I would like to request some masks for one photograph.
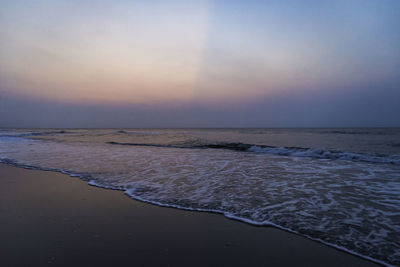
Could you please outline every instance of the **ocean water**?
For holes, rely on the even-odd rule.
[[[91,185],[122,190],[132,198],[159,205],[193,210],[219,212],[228,217],[252,224],[278,227],[370,259],[386,265],[400,265],[400,128],[325,128],[321,129],[4,129],[0,130],[0,162],[23,167],[58,171],[87,180]]]

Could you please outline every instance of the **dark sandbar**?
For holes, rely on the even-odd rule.
[[[229,219],[217,214],[185,211],[142,203],[131,199],[122,192],[98,188],[87,185],[84,181],[58,173],[23,169],[0,164],[0,266],[42,266],[46,265],[61,266],[378,266],[371,262],[299,236],[271,227],[257,227]]]

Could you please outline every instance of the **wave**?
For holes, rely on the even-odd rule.
[[[111,142],[107,142],[105,143],[115,145],[136,146],[146,146],[153,147],[170,148],[203,149],[223,149],[239,151],[247,151],[252,145],[240,143],[227,143],[205,144],[197,144],[193,142],[188,142],[180,144],[175,145],[173,144],[159,144],[137,143],[124,143],[112,141]]]
[[[336,129],[329,131],[324,132],[327,133],[332,134],[347,135],[391,135],[396,134],[393,132],[393,128],[371,128],[367,129],[363,128],[353,128],[349,129]]]
[[[55,131],[37,132],[33,132],[25,133],[27,132],[21,133],[14,132],[12,133],[1,134],[0,137],[16,137],[16,138],[20,137],[24,137],[41,136],[50,135],[63,134],[70,133],[64,130],[59,130],[61,131]]]
[[[327,133],[336,134],[340,134],[357,135],[388,135],[391,133],[384,132],[380,132],[366,131],[348,130],[334,130]]]
[[[119,130],[115,133],[120,134],[134,135],[143,136],[141,135],[145,136],[150,135],[150,136],[155,135],[163,135],[166,133],[162,132],[149,132],[135,131],[131,131]]]
[[[374,163],[391,164],[400,165],[400,155],[388,155],[366,154],[350,152],[345,152],[337,150],[331,150],[323,148],[313,148],[291,147],[280,147],[261,145],[238,143],[227,143],[225,142],[209,144],[184,143],[175,145],[171,144],[159,144],[137,143],[124,143],[111,141],[105,143],[113,145],[138,146],[142,146],[166,148],[193,149],[221,149],[245,152],[249,152],[283,156],[303,157],[307,157],[321,159],[343,160],[361,162]]]

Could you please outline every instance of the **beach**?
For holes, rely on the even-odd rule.
[[[85,181],[56,172],[22,169],[0,163],[0,237],[0,266],[41,266],[46,265],[65,266],[228,266],[377,266],[376,264],[303,237],[271,227],[259,227],[228,219],[219,214],[186,211],[147,204],[131,199],[121,191],[104,189],[88,185]]]

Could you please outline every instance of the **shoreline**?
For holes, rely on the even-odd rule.
[[[0,163],[0,220],[4,226],[0,228],[1,243],[0,250],[0,265],[9,266],[20,266],[54,264],[58,266],[69,265],[88,265],[181,266],[217,266],[226,265],[241,266],[252,265],[291,266],[296,265],[319,266],[380,266],[375,263],[360,257],[289,232],[273,227],[255,226],[225,217],[215,213],[190,211],[158,206],[134,200],[119,190],[110,190],[88,185],[86,181],[73,178],[65,174],[49,171],[31,170]]]

